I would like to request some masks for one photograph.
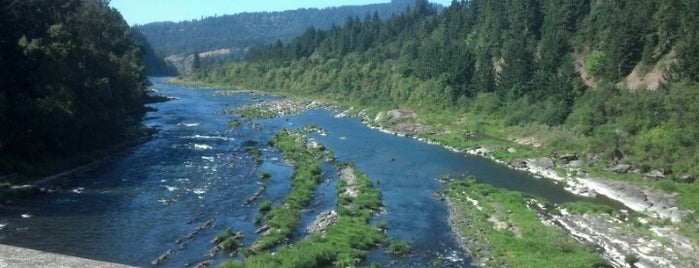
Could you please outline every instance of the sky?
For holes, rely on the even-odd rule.
[[[278,11],[290,10],[302,8],[321,8],[346,5],[361,5],[377,3],[387,3],[391,0],[277,0],[255,0],[251,1],[247,0],[191,0],[111,0],[110,5],[120,11],[125,20],[131,25],[140,25],[160,21],[171,21],[176,22],[186,20],[198,19],[209,16],[233,14],[245,12]],[[451,3],[451,0],[430,0],[430,2],[437,3],[447,6]]]

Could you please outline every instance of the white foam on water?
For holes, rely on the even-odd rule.
[[[198,195],[202,195],[206,193],[207,191],[206,189],[196,188],[198,189],[193,189],[193,193],[197,194]]]
[[[84,192],[85,188],[83,187],[79,187],[72,189],[72,192],[78,194],[80,194]]]
[[[209,160],[207,161],[214,162],[215,160],[215,158],[214,157],[206,156],[205,156],[200,157],[204,160]]]
[[[6,222],[2,222],[1,224],[0,222],[0,230],[4,229],[7,225],[7,223]]]
[[[22,216],[20,217],[27,219],[25,218],[29,218],[33,216],[28,213],[24,213],[20,215]]]
[[[173,192],[178,189],[177,188],[177,187],[165,185],[166,186],[162,186],[165,187],[168,191]]]
[[[201,123],[196,122],[194,123],[179,123],[178,126],[192,127],[196,127],[200,125]]]
[[[236,139],[229,137],[218,136],[202,135],[201,135],[196,135],[192,136],[186,136],[182,138],[190,139],[207,140],[213,140],[232,141]]]
[[[175,202],[175,200],[173,199],[159,199],[158,202],[164,205],[169,205]]]
[[[450,255],[445,257],[446,260],[453,262],[463,262],[464,260],[464,259],[458,256],[458,252],[456,251],[452,251]]]
[[[213,149],[213,147],[209,145],[203,144],[194,144],[194,149],[197,150],[209,150]]]

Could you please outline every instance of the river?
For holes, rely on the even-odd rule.
[[[357,118],[334,118],[335,111],[321,109],[309,110],[301,114],[266,120],[255,120],[259,128],[244,123],[236,130],[228,129],[228,122],[234,116],[222,114],[223,109],[266,100],[272,98],[246,94],[216,97],[215,90],[195,90],[164,84],[164,78],[151,78],[155,89],[177,100],[150,105],[158,111],[149,112],[144,120],[145,125],[161,129],[148,142],[118,154],[94,166],[71,175],[52,186],[52,192],[2,204],[0,210],[0,243],[118,263],[149,267],[152,261],[172,248],[174,255],[160,266],[165,267],[193,266],[202,260],[212,246],[210,239],[228,227],[245,234],[243,244],[249,246],[257,236],[253,220],[257,213],[257,201],[247,206],[243,202],[258,190],[256,173],[268,170],[272,175],[261,199],[280,200],[289,189],[290,166],[283,163],[279,154],[266,146],[269,136],[283,128],[296,128],[312,123],[327,131],[328,135],[310,134],[313,138],[334,151],[340,161],[350,160],[373,180],[382,193],[387,213],[375,216],[373,221],[386,221],[391,238],[411,240],[412,244],[411,254],[403,258],[394,258],[379,249],[370,253],[366,264],[374,263],[396,267],[425,267],[438,257],[446,267],[469,267],[470,257],[460,250],[449,229],[446,205],[432,195],[445,187],[435,179],[442,176],[474,175],[478,180],[501,187],[539,195],[555,202],[578,200],[560,186],[505,167],[485,159],[453,152],[440,147],[366,128]],[[326,169],[326,181],[320,185],[310,209],[304,211],[303,222],[308,224],[319,212],[334,207],[334,171]],[[264,162],[258,167],[245,151],[247,140],[257,141],[264,155]],[[204,228],[190,239],[186,237],[200,227]],[[305,234],[300,228],[295,237],[301,238]],[[226,258],[219,254],[213,265]],[[205,225],[210,219],[214,224],[210,227]]]

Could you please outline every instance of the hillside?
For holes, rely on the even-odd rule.
[[[560,0],[496,1],[488,0],[456,1],[442,12],[437,12],[424,1],[419,0],[411,11],[382,22],[370,18],[349,20],[343,26],[324,30],[311,29],[289,42],[252,48],[243,62],[223,63],[201,69],[185,79],[228,87],[272,91],[288,95],[326,99],[357,109],[369,123],[466,151],[483,154],[516,168],[528,169],[541,164],[530,159],[544,158],[544,172],[565,182],[582,182],[574,178],[607,178],[625,182],[611,188],[644,203],[649,199],[647,192],[666,192],[670,203],[651,207],[646,213],[660,217],[652,211],[670,209],[682,211],[669,217],[684,234],[698,242],[699,183],[694,182],[699,173],[699,48],[699,16],[699,1],[568,1]]]
[[[347,17],[362,17],[375,13],[382,19],[386,19],[393,15],[403,12],[414,2],[410,0],[394,0],[389,3],[358,6],[347,6],[319,9],[312,8],[278,12],[265,12],[245,13],[204,18],[200,20],[177,22],[158,22],[133,27],[138,31],[142,32],[154,49],[166,56],[175,54],[180,55],[188,55],[197,51],[201,52],[222,49],[230,49],[232,56],[237,57],[244,55],[246,49],[253,46],[272,43],[278,40],[285,42],[300,34],[308,28],[313,27],[320,29],[326,29],[335,24],[342,25]]]

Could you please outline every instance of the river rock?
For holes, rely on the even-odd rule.
[[[555,165],[552,159],[547,157],[543,157],[539,158],[531,159],[527,160],[529,166],[536,167],[546,170],[549,170],[555,168]]]
[[[585,162],[593,165],[598,162],[602,161],[602,157],[598,154],[594,154],[590,153],[589,154],[585,154],[584,157]]]
[[[337,221],[339,215],[335,211],[331,210],[332,211],[327,211],[320,214],[316,218],[306,229],[309,234],[317,233],[321,233],[325,231],[330,225]]]
[[[585,162],[582,160],[574,160],[569,162],[566,164],[570,167],[581,167],[585,165]]]
[[[674,180],[679,183],[687,183],[689,184],[694,183],[696,179],[694,175],[688,174],[684,174],[674,178]]]
[[[523,169],[527,168],[527,163],[525,160],[518,158],[518,159],[511,160],[509,164],[513,167],[516,168]]]
[[[626,173],[631,169],[631,165],[625,164],[618,164],[614,166],[610,168],[609,167],[609,171],[621,174]]]

